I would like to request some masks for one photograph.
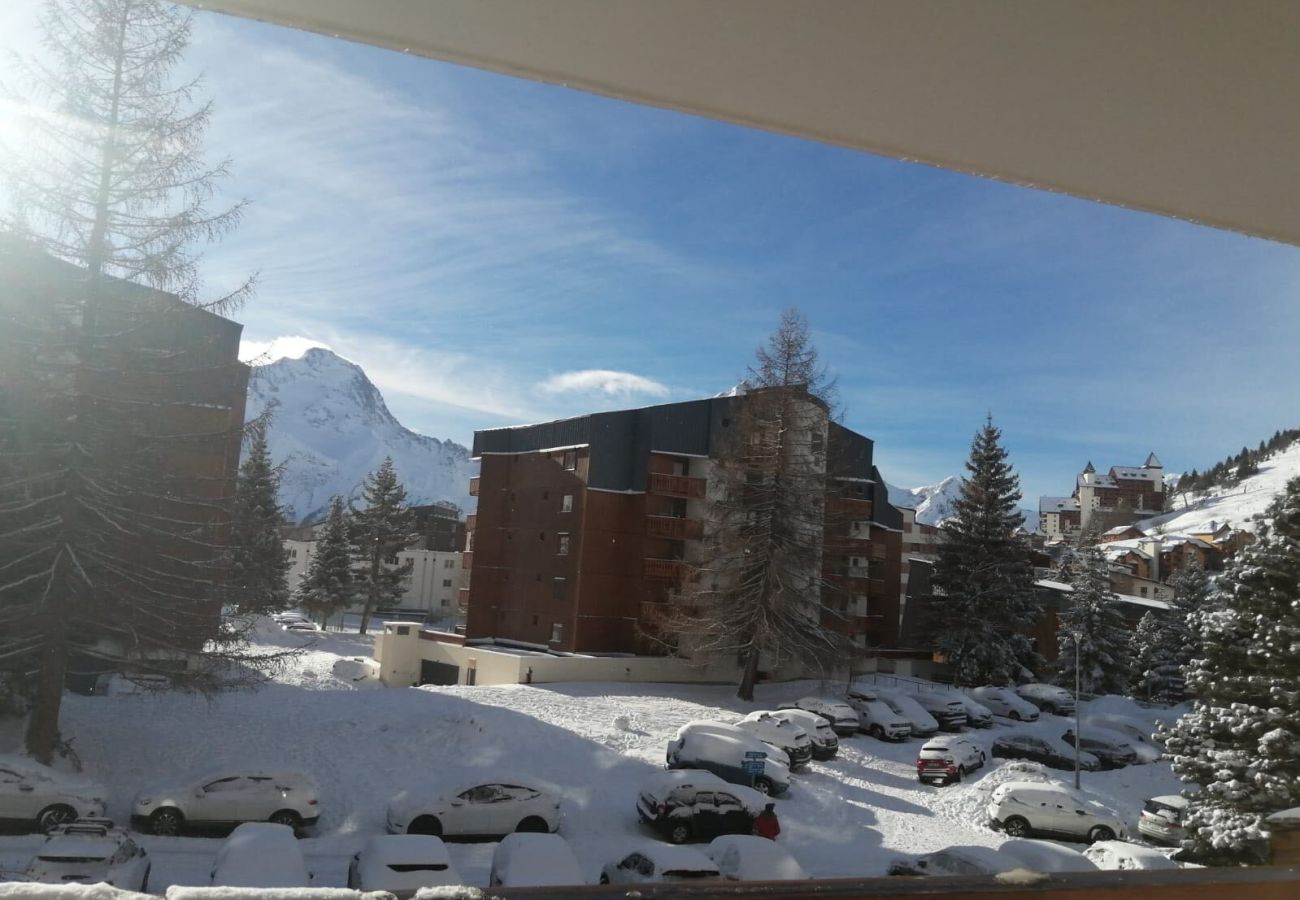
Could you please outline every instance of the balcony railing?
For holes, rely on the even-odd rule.
[[[480,478],[479,476],[471,476],[469,484],[469,496],[479,496]]]
[[[701,499],[705,497],[706,491],[706,479],[696,477],[673,475],[662,473],[650,473],[648,488],[649,493],[659,495],[691,499]]]
[[[477,518],[476,514],[467,514],[465,522],[466,531],[474,531],[476,528],[476,522]]]
[[[689,575],[691,568],[688,564],[681,560],[652,558],[645,558],[644,563],[644,577],[652,579],[683,580]]]
[[[700,540],[703,535],[703,523],[697,519],[651,515],[646,518],[646,537],[671,540]]]

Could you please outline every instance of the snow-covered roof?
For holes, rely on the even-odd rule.
[[[1151,452],[1143,465],[1148,468],[1163,468],[1163,465],[1154,452]]]
[[[1116,486],[1114,480],[1109,474],[1091,473],[1081,473],[1077,479],[1076,486],[1089,486],[1107,488],[1112,488]],[[1091,480],[1086,479],[1086,474],[1091,474]]]
[[[1115,466],[1110,469],[1110,476],[1116,479],[1132,480],[1159,481],[1162,475],[1158,470],[1150,469],[1143,467]]]
[[[1122,525],[1111,528],[1102,533],[1102,536],[1117,534],[1120,534],[1135,528],[1137,526],[1131,525]]]
[[[1040,512],[1078,511],[1080,507],[1077,497],[1057,497],[1044,495],[1040,497],[1039,508]]]

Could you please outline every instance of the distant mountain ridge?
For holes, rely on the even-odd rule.
[[[936,484],[909,489],[887,484],[889,501],[892,505],[916,509],[916,522],[937,527],[953,514],[953,504],[960,495],[962,480],[959,476],[949,476]],[[1029,508],[1020,507],[1026,529],[1032,532],[1038,532],[1038,517],[1036,511]]]
[[[377,468],[385,456],[391,456],[412,505],[446,500],[470,511],[474,504],[468,493],[469,479],[478,469],[463,445],[418,434],[400,424],[388,409],[381,394],[359,366],[319,346],[305,351],[297,358],[288,357],[254,367],[248,391],[246,419],[252,420],[269,407],[273,412],[267,438],[273,462],[283,467],[280,501],[298,523],[321,518],[333,494],[358,499],[365,476]]]

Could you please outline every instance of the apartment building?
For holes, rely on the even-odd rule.
[[[480,461],[480,475],[472,480],[470,493],[478,497],[478,511],[467,520],[467,638],[517,642],[556,651],[660,655],[688,647],[689,635],[672,634],[665,625],[704,559],[710,503],[718,488],[715,466],[744,397],[716,398],[602,413],[533,425],[477,431],[472,454]],[[809,417],[821,430],[811,444],[830,484],[836,488],[824,505],[825,530],[820,574],[810,573],[810,606],[821,609],[822,622],[861,647],[892,645],[897,639],[902,515],[887,502],[885,486],[872,462],[873,441],[828,420],[823,408]]]
[[[1098,473],[1090,460],[1078,475],[1073,493],[1068,497],[1041,496],[1039,505],[1040,529],[1049,541],[1070,540],[1082,532],[1107,530],[1131,524],[1164,511],[1167,495],[1165,490],[1163,465],[1152,452],[1141,466],[1113,466],[1105,473]]]

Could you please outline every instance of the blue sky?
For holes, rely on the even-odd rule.
[[[877,439],[877,461],[891,483],[914,487],[958,472],[986,411],[1002,428],[1030,506],[1040,493],[1066,493],[1081,465],[1138,464],[1154,449],[1172,471],[1202,466],[1297,422],[1300,250],[1152,216],[211,14],[199,15],[189,64],[206,73],[206,91],[215,103],[210,155],[233,157],[229,193],[252,201],[240,232],[207,253],[205,271],[213,292],[260,272],[259,296],[239,315],[252,342],[293,334],[321,342],[365,367],[401,421],[420,432],[467,442],[474,429],[708,395],[734,385],[786,305],[803,309],[825,360],[840,378],[846,425]],[[0,10],[0,34],[30,44],[34,0],[15,0]]]

